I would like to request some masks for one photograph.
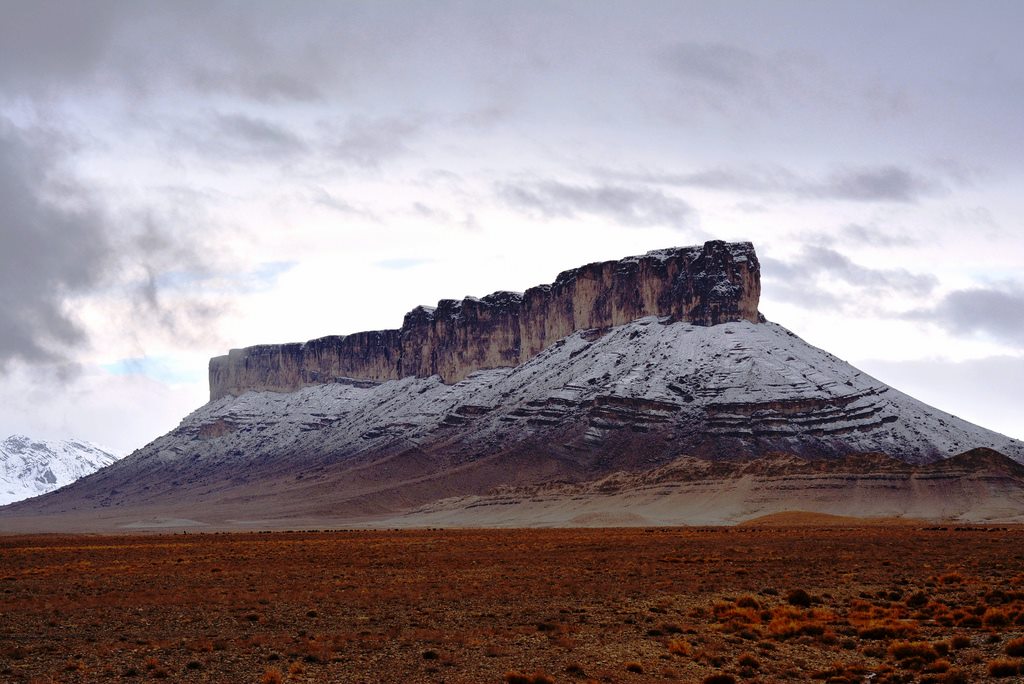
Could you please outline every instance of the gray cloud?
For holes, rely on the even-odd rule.
[[[737,100],[767,102],[774,85],[780,80],[781,75],[777,70],[780,65],[771,63],[749,51],[735,46],[717,43],[701,43],[685,42],[675,44],[657,53],[657,58],[662,67],[674,76],[686,95],[716,109],[721,110],[737,104]]]
[[[734,44],[683,41],[654,52],[655,62],[669,76],[674,91],[686,100],[686,113],[706,109],[717,115],[729,115],[750,121],[749,115],[755,111],[759,120],[783,113],[820,118],[818,112],[831,112],[830,119],[852,112],[869,117],[875,123],[904,116],[911,112],[913,103],[902,83],[888,83],[874,75],[853,76],[835,68],[818,49],[811,51],[790,48],[782,50],[749,49]]]
[[[341,126],[331,123],[323,124],[324,138],[323,148],[330,157],[341,162],[365,168],[376,168],[386,161],[408,153],[411,141],[423,133],[426,123],[422,116],[411,115],[403,118],[387,118],[369,119],[357,117],[350,119]]]
[[[769,167],[760,166],[747,169],[714,168],[685,173],[644,173],[600,172],[604,175],[653,184],[682,187],[696,187],[729,192],[789,195],[801,199],[865,202],[884,202],[911,203],[925,197],[945,192],[946,188],[940,180],[922,175],[909,168],[895,165],[882,165],[865,167],[843,167],[817,178],[809,178],[782,167],[773,166]]]
[[[0,227],[0,368],[14,358],[32,362],[58,360],[62,348],[81,343],[85,336],[65,304],[68,295],[96,286],[112,263],[110,244],[99,211],[86,203],[74,208],[59,205],[47,194],[55,180],[58,152],[41,132],[24,133],[0,119],[0,205],[3,209]],[[67,180],[62,180],[62,191],[74,190]]]
[[[317,186],[310,189],[311,199],[315,204],[326,207],[344,214],[361,215],[365,214],[364,211],[347,201],[331,193],[324,188]]]
[[[79,88],[112,87],[139,98],[169,89],[191,91],[204,96],[232,96],[262,102],[319,100],[324,86],[345,80],[347,73],[328,55],[341,56],[355,44],[363,55],[375,52],[365,41],[349,40],[352,29],[344,24],[355,13],[305,4],[305,15],[277,3],[211,3],[188,0],[172,3],[137,2],[130,0],[103,0],[70,4],[56,0],[41,0],[30,2],[6,2],[0,10],[0,83],[10,92],[46,97]],[[290,41],[292,32],[301,28],[304,40]]]
[[[203,285],[218,276],[206,242],[219,233],[217,225],[205,217],[200,206],[179,207],[168,202],[165,206],[155,202],[143,211],[130,213],[117,217],[122,234],[119,242],[122,261],[118,281],[129,293],[131,322],[125,326],[128,332],[139,329],[160,330],[183,344],[210,341],[214,336],[214,322],[229,310],[228,302],[216,293],[206,294]],[[198,226],[205,238],[192,231],[181,226]],[[246,278],[247,273],[235,277]]]
[[[0,227],[0,370],[13,361],[60,364],[66,362],[72,350],[89,345],[88,337],[73,312],[74,299],[113,289],[132,293],[135,316],[126,325],[126,333],[151,322],[173,333],[207,329],[216,308],[209,299],[185,297],[168,304],[163,294],[173,288],[172,278],[196,282],[211,276],[209,257],[187,226],[203,226],[182,210],[154,207],[141,212],[114,211],[102,204],[62,168],[67,145],[48,131],[19,129],[0,118],[0,204],[4,209]],[[178,206],[172,189],[168,202],[171,207]]]
[[[889,249],[896,249],[920,244],[921,240],[917,235],[908,233],[905,227],[898,225],[882,227],[875,225],[869,225],[852,223],[833,230],[823,230],[801,231],[796,235],[801,242],[830,248],[838,246],[847,246]],[[935,240],[934,232],[930,237]]]
[[[924,196],[935,194],[942,191],[942,185],[934,180],[926,178],[906,168],[891,165],[878,167],[843,169],[831,174],[821,182],[808,184],[796,193],[824,199],[838,199],[856,201],[912,202]]]
[[[831,287],[840,283],[857,288],[873,300],[896,293],[920,297],[929,294],[937,284],[935,276],[912,273],[904,269],[875,269],[862,266],[830,247],[815,245],[804,247],[796,257],[786,262],[765,256],[761,260],[763,276],[772,299],[791,302],[810,309],[845,308],[854,303],[835,294]]]
[[[910,236],[901,230],[887,231],[875,226],[856,224],[849,224],[840,229],[840,237],[845,240],[859,245],[888,248],[909,246],[919,243],[918,239]]]
[[[100,0],[88,3],[65,3],[58,0],[40,0],[31,2],[4,2],[0,10],[0,87],[0,96],[6,91],[44,91],[78,81],[91,75],[105,56],[118,26],[135,11],[123,3]]]
[[[1019,284],[1008,284],[1000,288],[980,288],[956,290],[947,294],[933,307],[916,309],[905,314],[906,318],[932,322],[957,335],[968,335],[981,334],[1020,348],[1024,348],[1024,287]]]
[[[307,147],[300,137],[286,129],[267,120],[239,114],[217,115],[214,124],[217,132],[225,139],[234,141],[240,149],[252,151],[260,156],[274,157],[289,156],[304,151]]]
[[[246,163],[259,160],[305,163],[312,169],[322,160],[362,169],[376,169],[386,162],[410,153],[412,142],[425,132],[427,117],[420,115],[375,118],[353,117],[344,122],[321,122],[313,131],[302,133],[269,118],[247,114],[214,112],[205,117],[174,128],[170,144],[177,149],[184,143],[193,151],[214,162]]]
[[[693,220],[694,213],[692,207],[684,201],[657,190],[606,184],[585,186],[568,184],[553,180],[535,182],[498,184],[497,190],[499,197],[511,207],[545,218],[573,218],[580,214],[603,215],[625,225],[638,226],[665,225],[678,228],[688,228]]]
[[[715,168],[686,173],[670,174],[638,174],[633,177],[637,180],[666,185],[697,187],[718,190],[767,193],[792,192],[806,185],[805,181],[789,170],[779,167],[758,167],[744,170],[725,168]]]
[[[242,163],[257,160],[271,160],[280,162],[296,158],[308,151],[308,146],[300,136],[268,119],[236,113],[231,114],[215,113],[205,119],[191,122],[186,126],[179,126],[174,130],[172,144],[173,148],[179,148],[184,144],[205,158],[216,160]]]
[[[227,93],[262,102],[286,101],[309,102],[320,100],[323,95],[318,84],[292,74],[270,70],[263,71],[243,65],[232,69],[215,69],[205,66],[196,67],[185,77],[199,93],[205,95],[222,95]]]

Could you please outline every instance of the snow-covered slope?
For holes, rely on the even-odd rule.
[[[650,317],[608,330],[576,332],[518,367],[480,371],[453,386],[435,377],[319,385],[288,393],[256,392],[215,400],[186,417],[178,428],[118,463],[56,494],[13,507],[24,515],[83,515],[89,510],[189,518],[204,514],[208,520],[352,518],[395,513],[447,497],[485,494],[497,487],[594,481],[615,472],[643,473],[687,456],[709,461],[740,461],[783,452],[807,459],[831,459],[859,453],[881,453],[909,464],[929,463],[984,446],[1024,463],[1024,444],[939,411],[893,389],[772,323],[736,322],[704,327]]]
[[[932,462],[977,447],[990,447],[1024,463],[1024,444],[940,411],[891,388],[775,324],[731,323],[707,327],[645,318],[602,335],[576,333],[520,367],[479,372],[455,385],[444,385],[436,378],[407,378],[375,385],[326,384],[290,393],[253,392],[212,402],[190,415],[176,431],[147,448],[140,458],[172,462],[198,455],[234,463],[249,463],[273,456],[318,452],[350,455],[406,447],[424,450],[434,444],[476,456],[528,440],[592,454],[613,445],[612,452],[621,451],[617,436],[626,431],[632,444],[652,441],[637,435],[653,435],[664,460],[683,454],[725,459],[780,451],[820,457],[877,451],[910,463]],[[631,455],[619,454],[619,465]]]
[[[12,435],[0,444],[0,506],[55,490],[116,461],[118,457],[90,443],[74,440],[47,441],[37,440],[21,435]]]

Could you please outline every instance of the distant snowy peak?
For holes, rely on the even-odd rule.
[[[93,444],[79,440],[38,440],[22,435],[12,435],[0,443],[0,506],[35,496],[60,488],[117,461],[120,457]]]

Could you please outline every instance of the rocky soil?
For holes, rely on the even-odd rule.
[[[937,682],[1016,681],[1024,655],[1024,532],[1021,528],[966,527],[872,524],[791,514],[781,526],[681,529],[300,532],[241,535],[0,537],[0,681],[16,683],[173,680],[187,682],[640,682]]]

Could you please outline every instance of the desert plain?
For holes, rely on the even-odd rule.
[[[0,682],[180,681],[185,682],[463,682],[467,683],[622,682],[939,682],[1020,681],[1024,659],[1024,527],[865,521],[796,514],[776,516],[736,527],[674,528],[293,531],[254,533],[0,536]]]

